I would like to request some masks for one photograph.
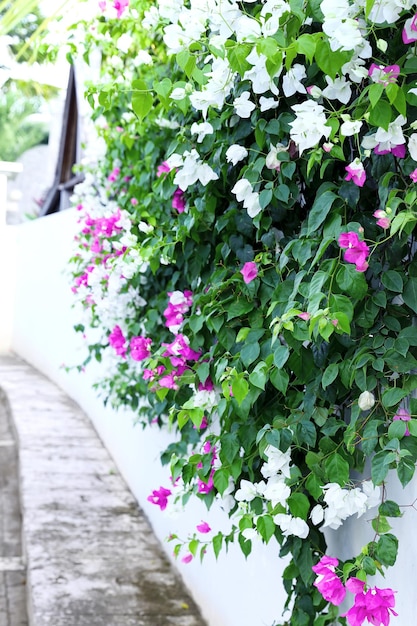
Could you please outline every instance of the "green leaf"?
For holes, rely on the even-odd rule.
[[[299,517],[306,521],[310,508],[310,504],[308,498],[304,494],[295,492],[291,494],[288,498],[287,502],[291,513],[295,517]]]
[[[384,407],[389,408],[399,403],[402,399],[408,395],[408,392],[398,387],[394,387],[396,388],[391,388],[385,391],[382,396],[382,403]]]
[[[389,426],[388,431],[388,435],[389,439],[395,439],[393,438],[401,439],[404,437],[406,430],[406,424],[404,421],[400,420],[394,420]]]
[[[349,294],[353,298],[360,300],[364,297],[368,290],[368,286],[363,273],[357,271],[353,264],[347,264],[340,267],[336,275],[336,281],[341,290]]]
[[[403,280],[402,275],[398,272],[391,270],[389,270],[381,274],[381,281],[384,286],[389,290],[395,292],[403,292]]]
[[[176,54],[176,60],[179,66],[185,73],[190,79],[196,66],[196,57],[187,50],[182,50]]]
[[[223,535],[220,531],[218,534],[213,537],[212,541],[214,554],[215,554],[216,561],[217,559],[221,550],[223,541]]]
[[[348,482],[349,478],[349,464],[342,456],[337,453],[332,453],[325,462],[325,468],[328,478],[329,482],[334,482],[338,483],[342,488]]]
[[[274,387],[280,391],[285,394],[287,390],[289,382],[289,374],[285,370],[276,368],[271,372],[270,376],[270,380]]]
[[[372,460],[372,465],[371,470],[372,480],[375,485],[380,485],[385,479],[388,473],[389,469],[390,462],[396,458],[394,454],[394,459],[384,450],[381,451],[376,453]]]
[[[366,0],[365,11],[365,17],[368,18],[369,18],[370,13],[375,3],[375,0]]]
[[[408,280],[403,293],[403,298],[405,303],[417,314],[417,277],[410,277]]]
[[[338,197],[332,190],[328,190],[320,194],[318,189],[316,197],[308,217],[307,235],[310,235],[316,231],[321,226],[328,214],[334,202]]]
[[[240,357],[243,364],[247,367],[257,359],[260,353],[260,347],[258,342],[253,343],[249,343],[244,345],[240,353]]]
[[[132,98],[132,107],[135,113],[141,121],[142,121],[153,107],[154,100],[151,92],[143,80],[135,80],[132,85],[133,89]]]
[[[379,516],[373,519],[372,522],[372,526],[375,532],[380,535],[387,533],[391,530],[391,526],[384,515],[380,515]]]
[[[353,52],[332,51],[332,50],[327,40],[322,39],[317,42],[315,55],[315,59],[320,69],[327,75],[334,79],[335,79],[337,74],[340,73],[341,67],[352,58]]]
[[[388,500],[384,502],[379,506],[379,513],[384,516],[389,517],[401,517],[402,515],[399,505],[395,501]]]
[[[339,365],[336,363],[332,363],[328,365],[323,374],[321,383],[324,390],[325,389],[336,379],[339,369]]]
[[[252,548],[252,543],[251,541],[246,539],[241,533],[239,533],[238,538],[239,546],[245,557],[248,557],[251,552]]]
[[[322,486],[323,481],[318,478],[315,474],[310,474],[307,479],[305,484],[306,488],[313,497],[316,501],[323,493]]]
[[[382,83],[375,83],[375,84],[370,85],[368,95],[369,93],[369,98],[372,108],[374,108],[382,95],[383,91],[384,91],[384,87]]]
[[[231,464],[240,450],[240,443],[238,438],[235,433],[227,433],[222,435],[220,441],[221,445],[220,454],[220,458],[224,464]]]
[[[243,316],[245,314],[249,312],[253,309],[253,302],[245,300],[239,300],[235,302],[228,306],[228,312],[227,319],[228,321],[237,317]]]
[[[215,487],[220,494],[223,494],[229,485],[229,478],[230,474],[227,470],[223,468],[218,468],[215,472],[213,476],[213,482]]]
[[[405,457],[400,459],[397,466],[397,474],[400,481],[404,488],[412,479],[414,475],[415,471],[415,464],[413,460],[408,457]]]
[[[275,348],[273,355],[274,361],[274,365],[279,369],[281,369],[289,358],[289,350],[287,346],[279,345]]]
[[[265,389],[265,385],[267,378],[267,366],[265,362],[261,361],[256,366],[249,376],[249,380],[252,385],[263,390]]]
[[[388,130],[388,127],[392,119],[392,109],[390,105],[387,101],[381,99],[376,103],[375,107],[370,109],[369,116],[369,123],[374,126],[378,127],[382,127],[384,130]]]
[[[232,392],[234,397],[238,403],[240,405],[246,397],[249,391],[249,384],[243,376],[234,378],[232,382]]]
[[[295,42],[295,45],[299,54],[303,54],[310,63],[312,62],[315,53],[317,41],[315,34],[301,34]]]
[[[381,536],[376,546],[376,556],[382,565],[389,566],[394,566],[397,556],[398,548],[398,539],[394,535],[390,534],[385,534]]]
[[[271,538],[274,534],[276,527],[272,517],[269,515],[263,515],[258,518],[256,524],[257,529],[259,533],[267,544]]]

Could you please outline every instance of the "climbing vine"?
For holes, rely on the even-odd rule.
[[[84,311],[78,329],[85,334],[90,356],[103,362],[103,376],[99,386],[109,402],[134,409],[142,423],[174,428],[177,438],[161,456],[167,467],[167,484],[156,487],[148,499],[163,510],[175,501],[185,504],[192,494],[210,506],[216,498],[231,517],[231,533],[220,534],[203,521],[185,542],[172,535],[175,554],[186,562],[236,541],[249,556],[254,538],[280,543],[280,554],[292,557],[283,574],[291,626],[386,624],[396,615],[393,589],[373,587],[371,577],[395,564],[398,542],[389,521],[402,513],[384,486],[389,472],[396,472],[403,487],[413,478],[417,456],[416,365],[417,264],[414,257],[417,189],[417,16],[415,3],[408,0],[274,0],[240,2],[230,0],[101,3],[95,24],[86,24],[83,55],[87,59],[97,47],[103,56],[101,80],[86,89],[104,148],[98,164],[84,167],[85,179],[72,198],[81,218],[73,264],[73,290]],[[368,513],[375,536],[360,552],[343,562],[327,552],[324,529],[339,529],[348,517]],[[340,616],[339,605],[350,597],[349,610]]]

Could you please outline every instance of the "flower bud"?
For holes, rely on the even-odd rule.
[[[360,395],[358,399],[358,403],[359,407],[362,411],[366,411],[370,409],[374,406],[375,402],[375,398],[373,394],[369,391],[365,391],[360,394]]]

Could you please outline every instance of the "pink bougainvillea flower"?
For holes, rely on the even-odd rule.
[[[191,562],[193,558],[193,555],[190,553],[186,554],[181,560],[183,563],[187,564]]]
[[[410,173],[410,177],[413,182],[416,183],[417,183],[417,168],[412,172]]]
[[[337,606],[343,602],[346,594],[346,590],[340,579],[335,572],[338,562],[336,558],[329,557],[325,555],[320,560],[312,569],[317,575],[315,582],[313,583],[322,595],[325,600]]]
[[[168,501],[168,497],[173,493],[169,490],[161,486],[159,490],[153,490],[151,495],[146,499],[150,502],[159,506],[161,511],[166,509]]]
[[[366,180],[366,173],[363,165],[357,157],[352,163],[345,167],[347,174],[345,178],[346,182],[352,180],[353,183],[362,188]]]
[[[202,520],[201,523],[196,526],[197,530],[201,533],[206,534],[210,532],[211,532],[211,528],[208,523]]]
[[[214,488],[214,484],[213,480],[214,470],[209,477],[209,478],[206,483],[200,479],[199,478],[197,482],[198,486],[198,492],[202,494],[206,494],[210,493],[213,489]]]
[[[369,69],[368,74],[372,80],[376,83],[380,83],[386,86],[391,83],[395,83],[400,73],[400,67],[396,65],[385,66],[372,63]]]
[[[161,387],[174,390],[178,390],[180,388],[179,387],[176,381],[177,379],[177,374],[175,370],[159,379],[158,383],[160,387]]]
[[[340,248],[346,248],[344,255],[344,261],[355,264],[357,271],[364,272],[368,268],[367,257],[369,254],[369,248],[365,242],[361,241],[356,233],[352,231],[340,234],[338,241]]]
[[[168,292],[169,302],[167,307],[163,313],[166,319],[166,325],[172,333],[177,334],[181,325],[184,320],[184,314],[188,311],[192,304],[192,292],[188,290],[184,290],[184,292],[178,291]]]
[[[130,353],[133,360],[137,361],[141,361],[148,358],[150,355],[150,347],[152,343],[152,339],[142,336],[131,337],[130,344]]]
[[[389,228],[391,223],[391,221],[387,213],[383,210],[376,210],[373,214],[374,217],[378,218],[376,224],[385,229]]]
[[[254,280],[257,276],[258,274],[258,270],[257,266],[255,262],[246,262],[240,271],[243,277],[244,282],[247,284]]]
[[[112,331],[109,336],[109,343],[115,350],[117,354],[123,358],[125,358],[127,349],[126,348],[126,340],[120,327],[120,326],[116,325]]]
[[[379,143],[374,149],[374,153],[378,155],[385,155],[390,153],[399,158],[404,158],[406,154],[406,143],[402,144],[392,145],[388,148],[381,148]]]
[[[354,605],[342,616],[347,618],[347,621],[350,626],[361,626],[365,621],[369,624],[376,626],[389,626],[391,615],[397,616],[398,615],[393,609],[395,602],[394,592],[391,588],[380,589],[376,587],[365,590],[365,583],[357,578],[351,578],[346,583],[346,588],[351,592],[355,594]]]
[[[205,390],[206,391],[213,391],[214,389],[214,384],[210,377],[209,377],[204,381],[206,382],[202,383],[200,382],[198,386],[198,390],[201,391]]]
[[[98,5],[101,11],[104,12],[106,8],[106,0],[100,0],[98,3]]]
[[[115,167],[112,171],[107,177],[108,181],[113,182],[115,182],[119,176],[120,172],[120,168],[119,167]]]
[[[176,336],[174,341],[170,344],[163,343],[162,346],[166,348],[166,349],[162,356],[167,356],[171,357],[171,362],[173,366],[184,365],[186,360],[193,361],[197,361],[202,354],[190,348],[189,343],[189,339],[184,335],[179,332]]]
[[[411,420],[411,416],[409,412],[404,408],[399,408],[393,418],[394,421],[400,420],[406,422],[410,421]],[[404,434],[406,435],[404,436],[410,436],[410,432],[407,426]]]
[[[311,317],[310,313],[306,312],[302,312],[297,315],[297,316],[305,321],[308,321],[310,318]]]
[[[113,4],[113,8],[117,11],[117,17],[119,20],[126,9],[129,5],[129,0],[115,0]]]
[[[412,17],[406,20],[402,33],[402,39],[405,44],[414,43],[417,39],[417,14]]]
[[[172,207],[178,211],[178,213],[183,213],[185,209],[186,205],[184,192],[179,188],[177,188],[173,195],[172,202]]]
[[[167,161],[163,161],[157,168],[157,175],[159,178],[162,174],[167,173],[171,171],[171,169]]]

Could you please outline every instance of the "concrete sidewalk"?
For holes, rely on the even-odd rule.
[[[28,616],[30,626],[205,626],[200,613],[164,554],[148,523],[86,416],[61,390],[23,361],[15,357],[3,356],[0,360],[0,385],[8,400],[2,400],[14,422],[20,458],[20,496],[23,520],[24,556],[26,560]],[[0,611],[0,626],[25,626],[24,616],[19,621],[3,620]],[[12,550],[20,551],[16,543]],[[5,556],[20,557],[19,553]]]

